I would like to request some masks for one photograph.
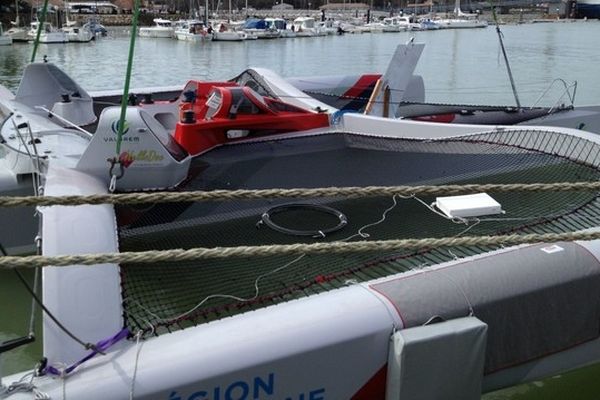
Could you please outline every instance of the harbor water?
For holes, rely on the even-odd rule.
[[[384,72],[397,44],[405,42],[411,38],[426,44],[416,72],[424,77],[427,100],[432,102],[515,106],[515,102],[502,56],[495,28],[491,26],[485,29],[447,30],[435,31],[344,35],[323,37],[236,42],[191,43],[165,39],[138,38],[135,53],[132,88],[183,85],[188,79],[213,80],[230,79],[248,67],[267,67],[286,77],[311,77],[328,75]],[[541,100],[537,98],[559,77],[569,84],[577,82],[575,105],[600,104],[600,49],[597,42],[600,37],[600,21],[585,22],[508,25],[501,27],[521,103],[526,106],[535,104],[549,106],[559,103],[568,103],[568,98],[563,95],[564,87],[556,83]],[[89,43],[39,45],[38,61],[45,57],[62,68],[87,90],[119,89],[123,86],[129,41],[125,29],[112,31],[108,37]],[[578,371],[486,395],[485,400],[548,399],[592,400],[600,397],[600,366],[592,366]],[[13,272],[0,272],[0,342],[27,334],[30,312],[30,297]],[[22,71],[30,60],[33,44],[14,44],[0,47],[0,83],[13,91],[17,88]],[[4,374],[32,368],[41,355],[41,339],[34,344],[0,356],[1,370]],[[41,337],[39,320],[36,331]]]

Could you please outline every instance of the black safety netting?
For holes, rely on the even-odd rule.
[[[189,178],[177,191],[201,190],[459,184],[470,183],[514,183],[594,181],[600,178],[598,145],[585,139],[558,133],[530,130],[511,130],[440,140],[415,140],[387,138],[339,132],[314,136],[224,146],[197,157],[193,162]],[[482,216],[464,221],[446,219],[427,207],[436,200],[434,196],[399,197],[266,199],[124,206],[117,206],[120,251],[137,251],[205,247],[396,239],[515,233],[551,233],[575,231],[600,225],[598,192],[580,192],[488,193],[501,204],[504,214]],[[247,257],[139,265],[121,264],[123,301],[127,327],[134,331],[152,328],[159,333],[209,321],[361,282],[492,250],[494,247],[461,247],[322,255]],[[326,206],[346,215],[347,225],[322,237],[288,235],[260,223],[262,215],[277,206],[288,203],[313,205],[318,209],[296,206],[270,215],[274,225],[297,231],[318,231],[338,225],[341,219],[334,213],[324,212],[317,207]]]

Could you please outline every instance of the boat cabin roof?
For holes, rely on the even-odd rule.
[[[160,18],[156,18],[152,21],[158,26],[168,27],[172,26],[172,21]]]

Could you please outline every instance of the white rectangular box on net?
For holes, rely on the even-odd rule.
[[[496,214],[502,214],[503,211],[499,203],[486,193],[478,193],[478,194],[442,197],[436,198],[435,206],[443,213],[450,218],[456,218],[454,217],[465,218]]]

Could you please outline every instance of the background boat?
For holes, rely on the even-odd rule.
[[[26,28],[20,25],[19,4],[18,0],[15,0],[15,20],[11,22],[11,27],[8,31],[4,32],[11,37],[13,42],[26,42],[29,40],[28,31]]]
[[[249,35],[242,31],[233,30],[226,22],[222,22],[216,25],[216,29],[212,33],[214,41],[232,41],[237,42],[246,40]],[[253,38],[255,39],[258,37],[254,36]]]
[[[42,43],[68,43],[68,38],[67,33],[61,30],[56,28],[49,22],[44,22],[42,29],[40,33],[39,42]],[[28,33],[30,42],[36,39],[39,22],[38,21],[34,21],[30,23],[30,29]]]
[[[96,37],[89,28],[85,26],[77,26],[77,22],[67,20],[64,27],[63,26],[62,31],[66,33],[69,42],[80,42],[84,43],[92,40]]]
[[[434,19],[434,22],[442,28],[451,29],[485,28],[489,24],[484,20],[480,20],[478,14],[471,14],[463,13],[460,7],[460,0],[456,0],[455,7],[453,12],[454,16],[447,18],[440,18]]]
[[[152,21],[156,24],[150,27],[140,27],[139,32],[139,37],[160,38],[174,38],[174,30],[172,21],[160,18],[156,18]]]
[[[208,33],[207,28],[202,21],[192,19],[192,20],[179,21],[176,26],[175,31],[175,38],[178,40],[196,42],[201,42],[208,41],[212,40],[212,33]]]

